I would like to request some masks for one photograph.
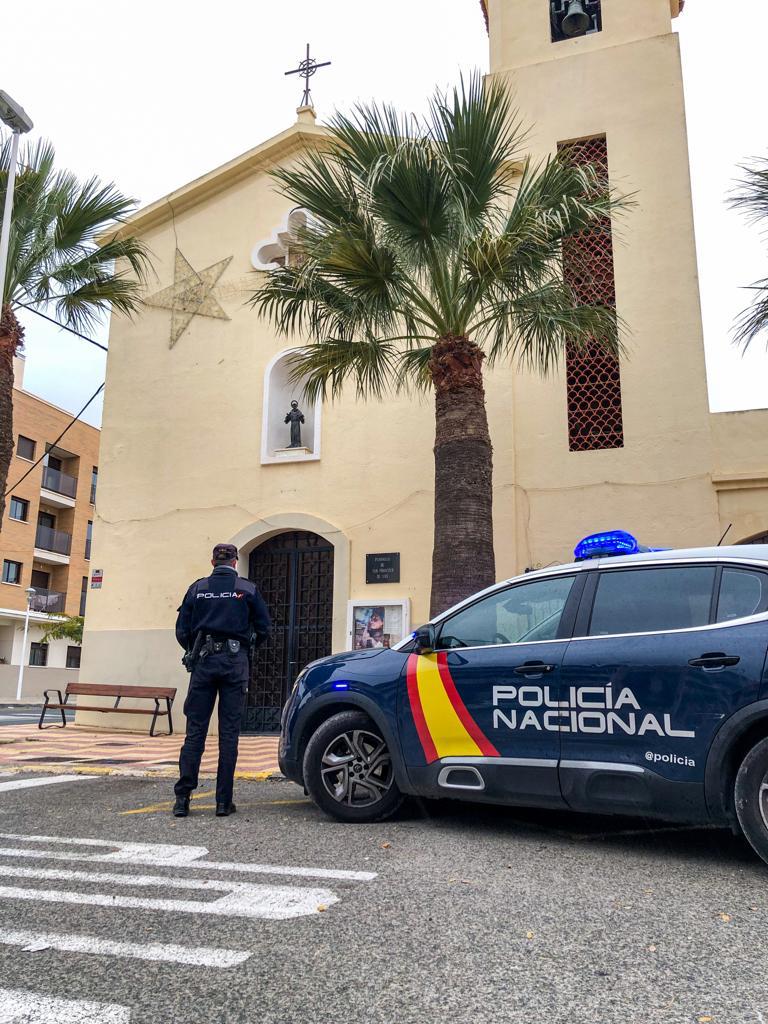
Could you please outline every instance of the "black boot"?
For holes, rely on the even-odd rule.
[[[187,817],[189,813],[189,808],[190,802],[189,797],[185,797],[177,796],[173,809],[173,816],[178,818]]]
[[[228,804],[224,803],[216,803],[216,817],[225,817],[236,812],[236,806],[233,801]]]

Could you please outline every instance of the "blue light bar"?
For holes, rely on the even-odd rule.
[[[333,690],[349,690],[349,682],[337,682],[333,684]]]
[[[634,536],[625,531],[615,530],[590,535],[579,542],[574,551],[575,560],[579,561],[602,557],[621,555],[627,555],[649,551],[647,547],[640,545]]]

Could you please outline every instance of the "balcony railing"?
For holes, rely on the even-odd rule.
[[[36,592],[30,601],[30,608],[34,611],[52,614],[63,614],[65,608],[66,594],[59,592],[42,588],[35,588]]]
[[[71,498],[75,498],[77,487],[77,478],[68,475],[56,469],[47,466],[43,468],[42,483],[42,487]]]
[[[35,546],[40,549],[57,553],[63,555],[69,555],[71,550],[71,544],[72,538],[71,534],[38,524],[36,534]]]

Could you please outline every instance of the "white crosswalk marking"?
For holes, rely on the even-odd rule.
[[[204,860],[209,851],[205,847],[158,844],[146,844],[94,839],[71,839],[56,837],[0,833],[0,840],[22,841],[34,844],[67,845],[77,849],[69,851],[42,851],[18,847],[8,848],[0,847],[0,856],[19,858],[141,865],[157,867],[190,868],[239,873],[267,874],[355,881],[370,881],[377,877],[375,872],[295,866],[255,864]],[[79,853],[77,847],[90,847],[96,850],[107,848],[111,853]]]
[[[62,783],[93,780],[101,777],[94,775],[79,775],[70,775],[48,776],[23,779],[16,779],[12,781],[0,783],[0,792],[10,791]],[[0,1024],[3,1024],[1,1017]]]
[[[98,1002],[87,1000],[71,1000],[39,995],[25,990],[0,988],[0,1024],[129,1024],[131,1016],[130,1010],[117,1004]]]
[[[19,946],[23,948],[32,947],[38,950],[49,948],[59,951],[132,958],[153,961],[221,968],[229,968],[239,965],[251,957],[251,952],[205,947],[190,947],[171,944],[116,942],[94,936],[0,929],[0,944]],[[0,1015],[0,1023],[4,1020]]]
[[[5,877],[84,882],[135,887],[152,887],[226,893],[221,898],[212,901],[133,897],[88,891],[80,892],[65,890],[25,889],[0,884],[0,897],[31,901],[52,902],[170,911],[185,913],[278,920],[316,913],[319,906],[328,907],[338,902],[338,898],[331,890],[316,888],[271,886],[213,878],[185,879],[156,875],[118,874],[20,867],[15,865],[2,865],[1,873]]]

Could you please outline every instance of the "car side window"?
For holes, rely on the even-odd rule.
[[[757,570],[741,569],[725,567],[722,574],[719,595],[716,622],[724,622],[754,615],[768,610],[768,575]]]
[[[588,636],[600,636],[686,629],[708,625],[716,570],[714,566],[701,565],[602,571],[598,579]]]
[[[524,583],[492,594],[459,612],[443,623],[437,646],[443,649],[556,639],[562,613],[574,582],[575,576],[566,576]]]

